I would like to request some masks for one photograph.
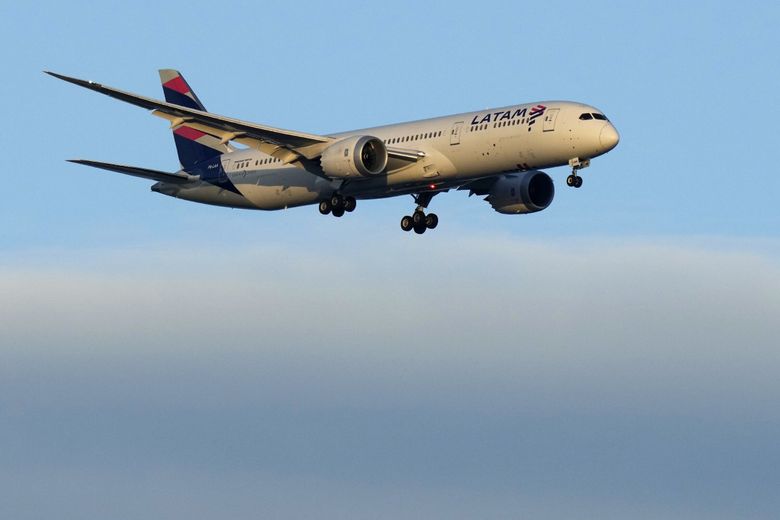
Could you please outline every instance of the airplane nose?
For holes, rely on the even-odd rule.
[[[618,133],[612,124],[606,123],[601,131],[599,138],[601,146],[607,151],[611,150],[616,147],[619,142],[620,138]]]

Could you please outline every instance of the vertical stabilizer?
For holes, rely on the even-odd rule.
[[[177,126],[173,132],[180,163],[183,169],[189,169],[202,162],[207,161],[232,150],[227,144],[222,143],[216,137],[186,126]],[[160,69],[159,73],[165,98],[167,102],[202,111],[207,111],[190,87],[184,78],[178,71],[171,69]]]

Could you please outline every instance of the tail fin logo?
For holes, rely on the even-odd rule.
[[[206,109],[192,90],[184,78],[178,71],[170,69],[164,69],[159,71],[161,81],[166,100],[168,102],[203,111],[206,111]]]

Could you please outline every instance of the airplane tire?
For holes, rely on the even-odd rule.
[[[332,210],[333,217],[334,216],[338,218],[338,217],[342,217],[344,215],[345,211],[344,206],[339,206],[341,207],[334,207]]]
[[[327,201],[321,201],[319,204],[319,211],[322,215],[326,215],[330,213],[331,211],[331,206],[329,202]]]
[[[413,228],[415,233],[419,234],[423,234],[426,231],[427,227],[424,222],[419,222],[421,223],[416,224],[415,223]]]
[[[334,209],[340,207],[344,206],[344,200],[340,195],[336,194],[335,194],[331,197],[330,201],[331,205]]]
[[[344,199],[344,207],[347,212],[351,212],[355,210],[356,206],[356,199],[353,197],[349,196]]]
[[[574,186],[575,188],[579,188],[582,186],[583,182],[582,177],[578,177],[580,176],[576,177]]]
[[[424,212],[420,211],[415,211],[412,217],[413,223],[416,225],[420,224],[425,222],[425,216]]]
[[[430,213],[432,214],[427,215],[425,219],[425,223],[427,228],[430,229],[434,229],[437,227],[438,223],[438,216],[434,213]]]
[[[401,220],[401,226],[402,230],[406,232],[411,231],[414,226],[414,225],[412,217],[408,216],[404,216]]]
[[[572,187],[574,187],[576,183],[576,181],[574,175],[569,175],[566,180],[567,186]]]

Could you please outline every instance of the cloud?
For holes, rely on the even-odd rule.
[[[710,399],[701,385],[712,385],[747,396],[775,387],[776,339],[780,330],[780,266],[774,255],[657,240],[614,245],[606,240],[568,244],[467,237],[446,249],[410,243],[389,246],[371,242],[355,256],[330,250],[314,255],[301,247],[252,247],[213,251],[191,248],[55,254],[56,261],[33,265],[12,261],[0,270],[0,312],[3,317],[2,349],[11,358],[80,364],[105,363],[142,368],[148,359],[174,361],[187,368],[209,370],[212,363],[235,363],[246,378],[258,367],[242,368],[248,359],[308,374],[312,382],[322,379],[343,388],[345,398],[356,399],[355,386],[368,383],[386,390],[401,378],[415,394],[423,383],[434,400],[446,399],[451,385],[472,385],[481,400],[480,388],[526,391],[549,379],[569,394],[581,383],[609,394],[618,386],[626,393],[679,388],[685,400],[698,399],[700,406]],[[402,391],[398,400],[420,398]],[[737,375],[735,384],[722,374]],[[751,388],[737,387],[748,380]]]
[[[778,506],[771,482],[777,482],[779,367],[780,264],[775,245],[658,239],[620,243],[607,239],[550,242],[441,234],[419,241],[368,240],[355,247],[342,240],[317,249],[303,245],[214,248],[180,244],[136,250],[61,251],[7,257],[0,269],[0,355],[0,402],[7,427],[0,438],[9,449],[0,459],[5,481],[15,470],[34,492],[36,481],[81,513],[89,512],[68,499],[67,475],[121,503],[131,500],[120,491],[128,480],[159,517],[179,510],[160,487],[209,518],[209,504],[236,504],[235,516],[311,516],[321,505],[324,516],[361,517],[380,506],[392,516],[504,516],[518,510],[550,518],[568,518],[583,510],[606,518],[760,517]],[[352,496],[354,509],[342,509]],[[296,502],[302,488],[311,492]]]

